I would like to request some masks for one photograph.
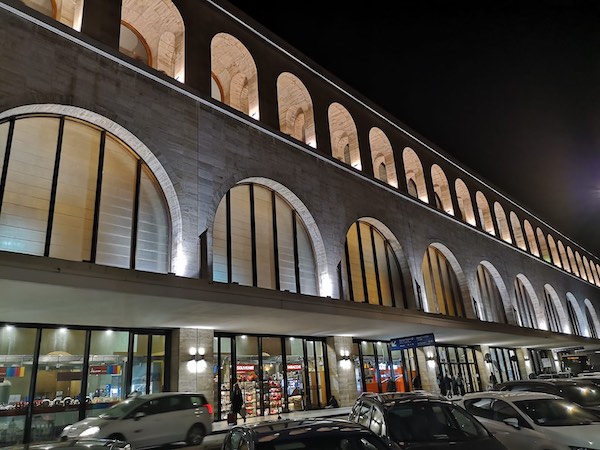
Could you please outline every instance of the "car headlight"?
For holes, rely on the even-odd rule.
[[[72,428],[72,425],[68,425],[63,428],[63,432],[66,432]]]
[[[80,433],[79,437],[87,437],[92,436],[96,434],[100,431],[100,428],[98,426],[94,426],[87,429]]]

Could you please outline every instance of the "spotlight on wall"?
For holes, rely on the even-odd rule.
[[[435,365],[435,359],[433,354],[427,354],[426,357],[426,361],[428,366],[430,367],[434,367]]]
[[[341,358],[340,361],[340,366],[344,369],[350,369],[352,365],[351,359],[350,358],[350,354],[349,350],[341,350],[340,353]]]
[[[191,357],[187,364],[187,368],[190,373],[197,373],[202,372],[207,368],[207,364],[205,360],[205,349],[201,347],[197,348],[192,346],[189,350],[189,353]]]

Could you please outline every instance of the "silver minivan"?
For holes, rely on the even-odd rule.
[[[63,430],[61,434],[61,440],[83,437],[106,438],[117,439],[128,442],[136,449],[150,447],[154,447],[179,442],[185,442],[189,445],[198,445],[203,441],[205,436],[212,432],[213,414],[213,409],[203,394],[197,393],[171,392],[163,392],[154,394],[134,396],[116,404],[97,417],[91,417],[67,426]]]

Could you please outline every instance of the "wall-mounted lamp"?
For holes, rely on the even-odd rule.
[[[187,364],[187,368],[190,373],[197,373],[202,372],[206,369],[207,365],[205,358],[205,349],[201,347],[198,348],[194,347],[190,347],[189,352],[191,357]]]
[[[341,358],[340,359],[340,366],[344,369],[350,369],[352,365],[352,363],[350,357],[350,351],[348,350],[341,350],[340,353]]]
[[[428,366],[431,367],[435,366],[435,359],[433,354],[427,354],[426,357],[426,361]]]

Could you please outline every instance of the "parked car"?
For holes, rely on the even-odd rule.
[[[364,393],[355,401],[348,420],[364,425],[378,435],[387,437],[398,444],[402,449],[433,448],[440,450],[491,450],[506,449],[477,419],[461,407],[440,395],[430,394],[424,391],[415,391],[404,393],[386,393],[382,394]]]
[[[311,418],[309,419],[287,419],[275,421],[266,421],[250,424],[237,425],[228,430],[222,445],[222,450],[298,450],[302,449],[319,450],[337,449],[342,450],[397,450],[401,448],[387,438],[378,436],[367,428],[344,419],[326,418]]]
[[[166,392],[160,393],[130,397],[123,401],[116,404],[97,417],[91,417],[65,427],[62,432],[60,439],[65,440],[84,437],[105,438],[111,438],[129,442],[136,449],[147,447],[152,447],[184,441],[189,445],[199,445],[207,434],[211,433],[213,420],[213,409],[203,394],[197,393]]]
[[[576,404],[560,396],[540,392],[486,391],[466,394],[459,402],[465,409],[474,415],[507,447],[513,449],[546,450],[600,449],[600,423],[597,418]]]
[[[568,379],[553,379],[541,380],[537,379],[531,380],[516,380],[503,382],[496,385],[494,390],[503,391],[521,391],[544,392],[560,396],[578,404],[589,412],[600,418],[600,386],[590,380],[574,378]]]
[[[126,442],[116,440],[106,439],[80,438],[82,439],[77,439],[61,441],[53,441],[28,444],[22,444],[6,447],[2,447],[6,450],[49,450],[69,448],[85,448],[89,450],[133,450],[130,444]]]

